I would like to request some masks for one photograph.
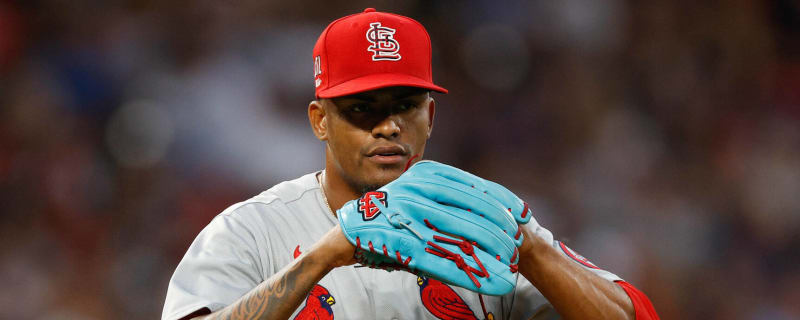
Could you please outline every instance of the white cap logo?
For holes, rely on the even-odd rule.
[[[315,87],[319,87],[320,86],[322,81],[319,77],[322,73],[320,57],[319,55],[314,58],[314,71],[315,83]]]
[[[371,44],[366,50],[373,52],[372,59],[374,61],[384,60],[395,61],[402,59],[399,53],[400,44],[393,38],[396,30],[391,28],[381,26],[381,22],[370,23],[370,27],[366,33],[366,38]]]

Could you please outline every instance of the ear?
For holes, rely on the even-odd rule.
[[[308,110],[308,116],[311,128],[317,138],[322,141],[327,141],[328,137],[327,132],[327,114],[325,109],[323,105],[324,102],[320,100],[314,100],[309,103]]]
[[[435,101],[433,98],[429,98],[428,114],[429,122],[427,133],[427,138],[430,138],[432,131],[434,122],[435,110]]]

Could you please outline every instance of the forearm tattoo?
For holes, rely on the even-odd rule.
[[[209,319],[239,320],[244,319],[269,319],[288,318],[308,293],[314,284],[313,278],[303,274],[306,268],[310,263],[304,259],[299,259],[287,268],[262,283],[231,305],[209,316]]]

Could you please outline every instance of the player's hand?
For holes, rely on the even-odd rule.
[[[523,240],[519,224],[528,222],[530,215],[527,205],[509,191],[501,186],[447,165],[430,161],[422,161],[417,163],[399,178],[376,191],[369,192],[359,199],[348,202],[337,211],[341,226],[349,242],[357,246],[356,260],[364,265],[391,270],[406,270],[485,294],[501,295],[511,291],[516,283],[516,265],[519,258],[518,249]]]
[[[530,210],[528,204],[502,185],[482,178],[458,168],[433,161],[424,160],[416,163],[403,176],[412,177],[435,178],[444,183],[454,184],[465,188],[469,188],[480,193],[486,194],[485,200],[491,201],[499,203],[510,212],[518,224],[526,224],[533,218]]]
[[[330,229],[311,249],[323,259],[323,261],[327,261],[329,266],[333,268],[355,264],[356,262],[355,257],[354,259],[355,247],[347,239],[343,233],[340,226],[338,225]]]

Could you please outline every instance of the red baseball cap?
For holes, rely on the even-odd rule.
[[[377,12],[372,8],[367,8],[364,12],[343,17],[329,24],[319,37],[313,50],[316,98],[332,98],[392,86],[406,86],[423,88],[447,94],[447,90],[433,83],[432,78],[430,37],[425,29],[419,22],[407,17],[391,13]]]

